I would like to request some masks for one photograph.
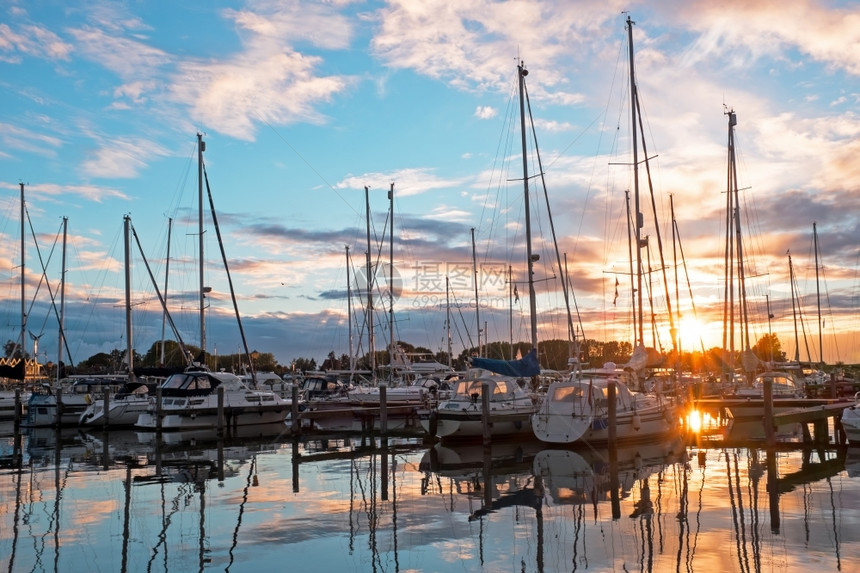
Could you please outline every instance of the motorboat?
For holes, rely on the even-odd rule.
[[[59,385],[45,384],[37,388],[31,393],[27,406],[27,415],[22,422],[23,426],[32,427],[61,426],[77,426],[81,415],[95,400],[104,395],[105,390],[112,394],[123,386],[126,381],[125,377],[117,376],[89,376],[84,378],[62,379]]]
[[[88,407],[80,414],[79,425],[86,426],[130,427],[135,425],[140,414],[146,413],[150,405],[150,397],[155,392],[156,382],[144,381],[128,382],[117,392],[113,396],[109,396],[107,402],[101,397],[94,397]]]
[[[270,391],[250,389],[237,375],[226,372],[212,372],[200,369],[173,374],[167,378],[159,389],[162,403],[158,404],[158,396],[150,397],[150,404],[147,412],[140,414],[135,424],[136,428],[171,430],[182,430],[204,428],[215,428],[219,426],[219,411],[224,414],[223,424],[228,427],[284,422],[291,407],[291,402]]]

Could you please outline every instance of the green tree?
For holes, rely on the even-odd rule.
[[[752,348],[753,353],[762,361],[784,362],[786,358],[781,348],[781,344],[777,335],[773,334],[766,334],[760,338],[756,344]]]
[[[4,351],[4,356],[7,358],[11,358],[20,357],[20,347],[16,341],[11,340],[7,340],[3,347]],[[29,358],[28,352],[24,351],[24,357]]]

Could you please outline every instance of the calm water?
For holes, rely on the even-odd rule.
[[[799,571],[855,571],[860,544],[860,449],[814,451],[784,445],[769,453],[756,447],[686,447],[678,440],[619,450],[615,460],[605,451],[550,449],[538,443],[495,445],[489,457],[480,446],[428,447],[413,439],[389,438],[387,445],[355,438],[307,439],[294,444],[289,437],[273,435],[214,441],[208,436],[171,435],[157,447],[152,434],[121,432],[84,434],[76,431],[30,430],[17,440],[7,430],[0,439],[0,563],[3,571],[238,571],[430,571]]]

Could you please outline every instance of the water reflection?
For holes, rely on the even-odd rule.
[[[824,571],[848,570],[844,556],[859,552],[860,455],[856,449],[786,444],[767,450],[752,442],[742,446],[687,445],[679,438],[609,450],[549,448],[533,441],[491,445],[422,445],[418,439],[345,436],[297,440],[282,434],[280,425],[221,437],[209,433],[167,434],[36,429],[0,438],[0,569],[11,571],[113,570],[120,571],[260,570],[425,571],[569,571],[638,570],[789,571],[811,566]]]

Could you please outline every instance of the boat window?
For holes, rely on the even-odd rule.
[[[178,389],[183,387],[186,383],[187,375],[183,374],[173,374],[165,381],[162,387],[165,388]]]
[[[564,386],[562,387],[557,387],[554,392],[552,399],[556,402],[573,402],[583,397],[583,389],[579,386]]]
[[[197,377],[190,377],[193,379],[189,381],[188,388],[198,390],[203,389],[207,389],[211,388],[211,384],[209,378],[205,376],[201,376]]]

